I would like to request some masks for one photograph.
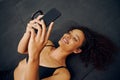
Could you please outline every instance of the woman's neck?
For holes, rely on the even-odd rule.
[[[71,53],[66,51],[65,51],[60,47],[59,47],[54,50],[53,51],[51,54],[51,57],[58,61],[65,61],[67,56]]]

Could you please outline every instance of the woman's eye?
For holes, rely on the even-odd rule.
[[[74,37],[72,38],[76,41],[78,40]]]

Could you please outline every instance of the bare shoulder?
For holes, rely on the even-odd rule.
[[[53,75],[58,75],[64,79],[62,80],[66,79],[64,80],[70,80],[70,73],[68,69],[66,68],[60,68],[56,70]]]
[[[50,40],[49,39],[47,43],[44,48],[45,49],[51,49],[55,47],[53,42]]]
[[[54,43],[50,40],[49,39],[46,45],[47,46],[54,46]]]

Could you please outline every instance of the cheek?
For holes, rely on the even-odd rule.
[[[69,45],[69,48],[72,49],[76,49],[78,47],[78,43],[77,43],[73,41],[71,41]]]
[[[74,48],[73,44],[65,44],[60,41],[58,43],[60,47],[61,47],[65,50],[69,51],[73,49]]]
[[[73,41],[72,43],[72,40],[69,46],[74,49],[78,48],[78,46],[79,48],[81,44],[79,42],[75,42]]]
[[[59,46],[60,46],[64,49],[70,51],[75,49],[78,48],[80,43],[76,42],[72,40],[71,39],[69,44],[65,44],[61,41],[58,42]]]

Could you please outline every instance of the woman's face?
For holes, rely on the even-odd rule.
[[[63,48],[64,50],[72,52],[79,47],[82,46],[83,41],[84,43],[85,38],[84,34],[81,30],[77,29],[73,29],[75,30],[69,31],[69,32],[64,34],[63,36],[59,41],[59,46]]]

